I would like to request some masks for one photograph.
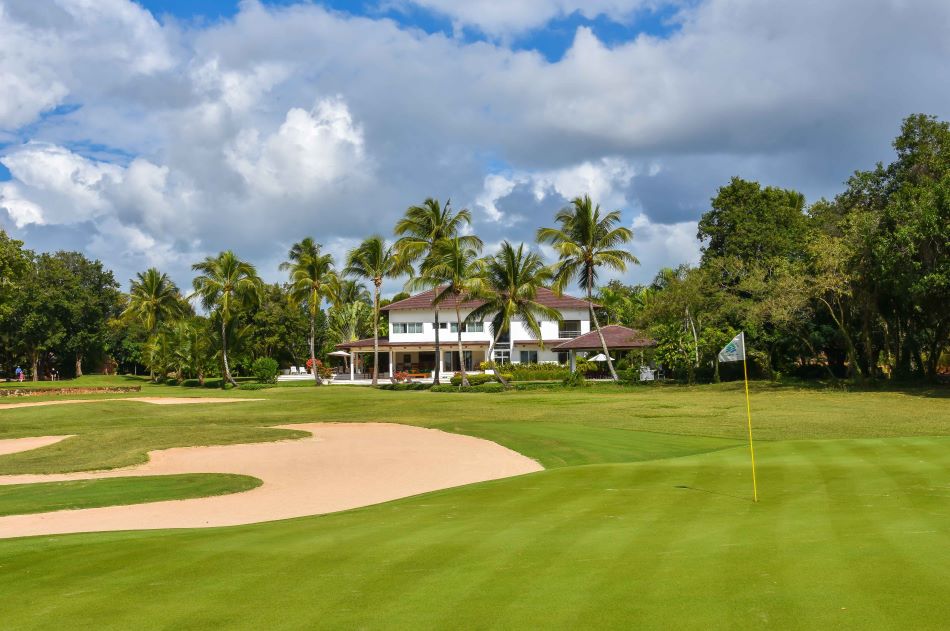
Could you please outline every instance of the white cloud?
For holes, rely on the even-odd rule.
[[[412,4],[436,11],[451,18],[457,25],[474,27],[491,35],[506,36],[542,26],[552,20],[578,13],[590,19],[603,15],[617,21],[627,21],[635,11],[661,4],[651,0],[519,0],[512,2],[500,2],[496,0],[469,0],[462,2],[455,0],[409,0]]]
[[[343,185],[346,180],[364,180],[367,176],[362,131],[354,122],[345,102],[338,98],[319,101],[310,112],[297,107],[288,111],[284,122],[274,134],[262,139],[257,129],[245,129],[240,132],[231,147],[225,150],[228,163],[243,177],[251,191],[266,196],[313,196],[332,184]]]
[[[675,267],[683,263],[698,264],[701,255],[699,242],[696,237],[697,231],[697,221],[690,221],[667,224],[653,222],[646,214],[640,213],[634,218],[630,227],[634,233],[634,238],[628,249],[645,265],[638,266],[628,271],[628,276],[641,283],[649,282],[657,270],[664,267]]]
[[[472,201],[477,231],[488,242],[528,239],[571,196],[588,192],[606,208],[646,214],[640,253],[644,275],[681,248],[686,257],[692,222],[705,208],[716,187],[734,173],[815,195],[833,193],[852,170],[887,158],[901,117],[918,110],[949,117],[950,83],[943,80],[950,51],[950,4],[939,0],[913,2],[704,0],[683,5],[676,34],[606,46],[589,29],[580,29],[564,58],[553,64],[536,52],[510,49],[505,38],[574,11],[623,20],[650,0],[537,0],[503,3],[418,0],[458,21],[498,36],[486,44],[401,28],[393,21],[349,16],[309,3],[278,8],[245,1],[235,18],[206,25],[160,24],[140,6],[126,0],[0,0],[0,135],[13,181],[0,185],[0,206],[23,234],[43,224],[66,247],[85,248],[91,239],[108,264],[138,267],[133,251],[171,261],[230,246],[254,261],[271,261],[288,243],[310,234],[329,244],[388,230],[402,210],[428,196]],[[40,115],[61,104],[71,105],[53,117]]]

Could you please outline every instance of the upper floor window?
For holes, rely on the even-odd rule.
[[[575,338],[581,335],[581,327],[580,320],[562,320],[559,324],[559,338]]]
[[[465,324],[464,332],[484,332],[484,322],[473,322]],[[451,332],[457,333],[459,329],[459,326],[457,322],[451,322]]]
[[[392,332],[397,334],[402,333],[423,333],[423,323],[419,322],[394,322],[389,325],[392,327]]]

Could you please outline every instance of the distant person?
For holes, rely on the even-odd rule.
[[[58,381],[58,372],[56,368],[52,368],[51,371],[51,380],[54,381]]]
[[[24,380],[24,373],[20,366],[16,366],[15,373],[17,382],[23,382]]]

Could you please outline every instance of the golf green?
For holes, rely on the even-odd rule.
[[[302,420],[399,420],[488,437],[542,460],[548,471],[443,491],[337,514],[222,529],[91,534],[0,540],[0,593],[4,594],[3,625],[18,629],[47,628],[68,619],[73,628],[411,628],[944,629],[950,613],[950,407],[941,392],[862,393],[756,388],[753,403],[764,439],[756,445],[761,502],[752,503],[748,447],[742,443],[742,407],[732,386],[721,387],[478,395],[436,395],[337,388],[266,391],[268,401],[187,410],[127,405],[110,417],[108,403],[30,410],[0,416],[5,436],[26,435],[41,424],[50,433],[79,435],[24,459],[25,453],[0,458],[0,469],[72,469],[78,461],[129,462],[150,444],[185,444],[275,439],[280,431],[256,427]],[[127,437],[116,446],[103,444],[91,455],[75,447],[96,436]]]

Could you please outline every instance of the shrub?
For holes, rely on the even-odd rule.
[[[268,357],[262,357],[255,359],[251,366],[251,370],[258,383],[263,384],[272,384],[277,382],[277,377],[279,370],[279,365],[276,360]]]
[[[271,388],[275,387],[275,383],[258,383],[250,382],[248,383],[243,383],[239,385],[239,390],[259,390]]]
[[[219,377],[209,378],[205,380],[204,387],[207,388],[221,388],[222,386],[223,378]]]
[[[586,379],[581,372],[575,372],[567,376],[562,382],[563,385],[569,387],[578,387],[586,385]]]
[[[536,364],[522,363],[520,364],[513,364],[509,367],[513,379],[521,381],[562,379],[570,373],[569,368],[555,363],[546,363]]]
[[[411,383],[401,383],[391,384],[393,383],[379,385],[378,389],[382,390],[401,391],[411,391],[428,390],[434,386],[430,383],[413,382]]]
[[[461,386],[445,384],[431,386],[430,391],[435,392],[486,392],[493,393],[504,392],[506,389],[503,384],[496,382],[491,382],[473,386]]]
[[[470,386],[475,386],[497,382],[498,380],[496,375],[490,374],[475,373],[473,374],[467,374],[466,376]],[[460,373],[456,373],[450,380],[451,385],[456,386],[461,385],[461,377]],[[514,377],[509,373],[501,373],[503,378],[510,381]]]

